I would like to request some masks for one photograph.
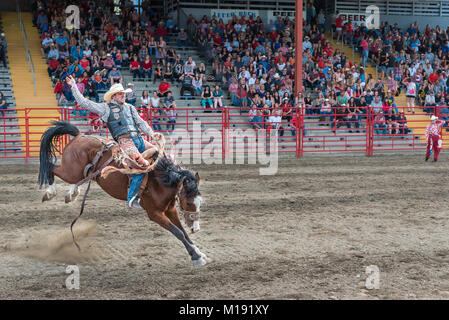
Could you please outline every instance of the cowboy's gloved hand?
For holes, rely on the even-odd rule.
[[[72,86],[76,86],[76,82],[74,78],[70,75],[69,74],[66,78],[67,83],[71,86],[74,87]]]
[[[162,134],[158,132],[152,134],[152,139],[156,140],[160,140],[162,138]]]

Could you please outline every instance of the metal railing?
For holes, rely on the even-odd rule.
[[[18,1],[17,4],[17,10],[18,18],[24,44],[25,51],[28,64],[28,69],[31,74],[32,84],[33,82],[34,88],[34,96],[36,96],[36,80],[34,64],[29,50],[27,37],[25,28],[22,20],[20,7]]]
[[[428,0],[413,0],[409,1],[399,0],[336,0],[336,10],[343,12],[358,12],[356,13],[364,12],[365,8],[370,5],[378,6],[380,15],[395,15],[418,16],[434,16],[445,17],[449,16],[449,0],[442,1]]]

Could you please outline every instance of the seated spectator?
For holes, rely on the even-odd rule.
[[[166,97],[167,95],[170,91],[170,85],[164,77],[161,83],[158,88],[158,96],[161,97]]]
[[[164,112],[168,119],[167,121],[166,130],[169,132],[173,131],[175,127],[176,119],[177,114],[175,108],[175,103],[173,103],[169,105],[168,108],[164,109]],[[166,100],[168,98],[167,96]]]
[[[88,119],[89,131],[92,132],[97,132],[101,130],[104,124],[100,117],[96,114],[92,112],[89,112]]]
[[[164,73],[163,73],[165,78],[170,80],[171,82],[173,79],[173,70],[171,62],[167,62],[167,64],[166,64]]]
[[[149,55],[148,54],[145,56],[145,60],[142,63],[142,73],[144,80],[146,74],[148,76],[148,80],[151,81],[152,77],[152,62]]]
[[[194,88],[194,93],[197,95],[201,95],[202,91],[202,87],[203,83],[201,77],[199,73],[196,73],[195,77],[192,82],[193,90]]]
[[[162,67],[160,63],[158,63],[154,71],[154,76],[153,83],[155,83],[157,79],[163,79],[164,77]]]
[[[282,115],[282,112],[280,108],[277,108],[275,107],[268,118],[268,122],[271,127],[271,128],[276,130],[280,128],[282,120],[281,113]]]
[[[181,50],[187,49],[186,48],[188,44],[188,38],[187,33],[183,30],[185,29],[181,28],[179,33],[178,34],[178,38],[177,43]]]
[[[168,91],[167,94],[168,95],[164,98],[163,107],[166,111],[167,110],[172,107],[175,108],[176,108],[176,103],[174,97],[172,95],[171,91]]]
[[[42,41],[42,45],[41,50],[43,58],[46,58],[46,56],[49,52],[51,48],[51,46],[54,42],[49,33],[47,33]]]
[[[259,130],[258,129],[263,129],[263,126],[262,111],[259,109],[254,105],[253,105],[249,112],[249,121],[251,124],[253,129]]]
[[[183,69],[184,71],[183,75],[180,78],[181,82],[184,78],[185,77],[189,77],[193,79],[194,75],[194,70],[196,66],[196,65],[191,56],[189,56],[188,59],[184,65]]]
[[[203,108],[208,109],[213,107],[213,95],[208,85],[206,85],[201,95],[201,103]]]
[[[147,90],[144,90],[140,99],[140,108],[147,109],[151,107],[151,100],[149,96],[149,94]]]
[[[160,111],[159,109],[155,107],[151,107],[150,110],[150,117],[152,126],[155,131],[160,132],[162,129],[160,123],[161,121],[159,111]]]
[[[99,100],[99,96],[97,90],[97,85],[95,80],[91,78],[90,77],[87,81],[85,89],[87,95],[89,99],[94,99],[98,104]]]
[[[111,54],[109,52],[106,56],[106,58],[103,63],[104,67],[109,70],[110,70],[115,66],[116,66],[113,58]]]
[[[139,63],[138,58],[136,54],[135,56],[134,54],[133,59],[130,64],[130,69],[133,75],[133,81],[135,81],[138,76],[139,78],[139,80],[142,76],[142,71],[140,61]]]
[[[117,65],[114,65],[112,69],[109,73],[110,83],[112,84],[116,83],[120,83],[121,84],[123,80],[123,77]]]
[[[60,64],[56,57],[52,57],[48,64],[50,64],[49,65],[47,69],[49,77],[54,77],[56,72],[58,69]]]
[[[190,95],[193,96],[195,95],[195,91],[193,86],[193,82],[192,78],[188,77],[185,77],[183,80],[181,90],[181,96],[185,96],[185,92],[186,90],[189,91]]]
[[[375,128],[377,136],[378,135],[380,135],[380,129],[384,129],[382,131],[383,136],[387,134],[387,129],[386,131],[387,125],[386,126],[385,116],[382,114],[384,113],[378,112],[380,113],[375,113],[375,115],[373,121],[373,127]]]
[[[153,91],[153,94],[150,100],[151,102],[151,106],[152,108],[156,108],[156,109],[160,108],[160,96],[159,98],[158,93],[157,91]]]
[[[223,96],[223,92],[217,83],[213,91],[213,106],[215,109],[219,106],[221,108],[223,108],[223,104],[222,100]]]
[[[130,92],[126,93],[126,102],[134,106],[135,106],[136,101],[137,99],[136,94],[134,90],[134,85],[132,83],[128,83],[127,87],[131,90]]]

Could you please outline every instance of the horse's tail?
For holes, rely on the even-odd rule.
[[[44,133],[41,138],[40,151],[40,165],[39,172],[38,183],[40,187],[47,184],[53,184],[54,180],[54,177],[52,173],[55,166],[56,160],[56,144],[60,136],[67,134],[75,137],[80,134],[79,130],[73,125],[65,121],[52,121],[53,126],[48,128]]]

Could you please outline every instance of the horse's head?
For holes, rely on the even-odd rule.
[[[199,174],[197,172],[194,177],[189,171],[178,183],[178,193],[179,203],[180,207],[183,212],[186,224],[192,233],[196,232],[200,230],[199,217],[200,219],[200,207],[202,202],[202,198],[198,188],[200,180]]]

